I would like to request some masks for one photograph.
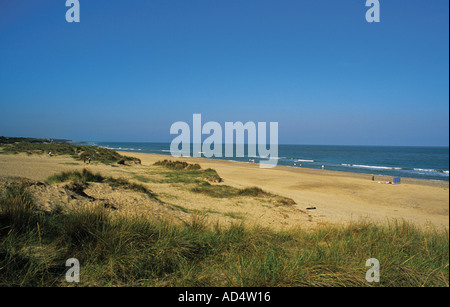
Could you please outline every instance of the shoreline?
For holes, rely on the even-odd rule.
[[[268,192],[293,199],[296,203],[294,209],[307,215],[307,219],[302,218],[302,222],[313,226],[331,222],[339,224],[364,220],[379,223],[383,223],[393,219],[410,221],[417,225],[427,228],[433,227],[449,229],[449,183],[417,179],[406,179],[397,185],[377,183],[387,178],[382,176],[375,176],[376,181],[372,181],[372,175],[302,168],[295,168],[284,166],[278,166],[272,169],[261,169],[258,164],[214,159],[184,157],[176,158],[165,155],[142,153],[126,153],[142,160],[142,166],[147,167],[160,160],[176,160],[200,164],[203,169],[214,168],[224,180],[224,184],[240,188],[256,186]],[[295,212],[286,212],[286,222],[294,224]],[[273,220],[273,224],[281,222]]]
[[[285,148],[280,147],[279,152],[278,165],[297,168],[300,164],[304,168],[321,170],[323,164],[326,170],[330,170],[342,172],[357,173],[391,177],[396,177],[431,180],[449,182],[448,159],[448,149],[444,147],[408,146],[349,146],[325,145],[321,146],[295,145],[285,145]],[[95,143],[87,145],[101,146],[109,149],[131,153],[140,153],[161,154],[171,156],[168,143],[123,143],[119,142],[115,143],[101,142],[99,144]],[[208,159],[243,162],[245,163],[258,162],[261,157],[225,157],[222,152],[222,157],[200,157]],[[400,157],[405,154],[409,155],[406,160]],[[370,151],[370,147],[381,148]],[[190,156],[193,157],[192,150]]]
[[[289,172],[300,173],[308,173],[317,175],[320,174],[324,174],[356,178],[365,179],[371,179],[373,175],[376,182],[380,181],[380,184],[386,184],[386,182],[391,181],[394,176],[383,175],[377,174],[345,171],[327,170],[328,169],[323,170],[305,167],[298,167],[282,165],[278,165],[271,169],[282,170]],[[159,159],[176,160],[195,161],[195,163],[201,163],[207,161],[211,163],[234,163],[246,166],[250,166],[259,168],[259,164],[233,160],[217,159],[198,157],[174,157],[171,155],[151,153],[146,153],[133,151],[119,150],[115,151],[126,154],[130,156],[139,158],[147,155],[161,158]],[[444,180],[428,179],[424,179],[401,176],[401,182],[404,184],[410,184],[430,186],[445,188],[450,188],[450,181]]]
[[[23,177],[42,182],[51,176],[66,171],[80,171],[87,169],[92,172],[116,178],[122,178],[146,185],[150,190],[160,196],[160,200],[177,208],[182,208],[182,212],[206,212],[209,217],[228,223],[232,215],[239,221],[245,221],[251,225],[260,225],[276,229],[298,227],[309,229],[325,224],[344,224],[361,221],[380,224],[395,220],[411,222],[419,227],[449,230],[449,182],[405,178],[399,185],[385,184],[389,177],[377,176],[372,182],[372,175],[365,174],[280,166],[270,169],[261,169],[258,164],[214,159],[185,157],[176,158],[168,155],[120,151],[125,155],[140,158],[142,164],[128,165],[109,165],[98,162],[87,164],[64,155],[52,157],[45,155],[0,155],[0,177]],[[174,160],[200,164],[203,170],[213,168],[224,181],[219,184],[240,189],[256,187],[268,193],[293,200],[296,204],[289,206],[274,206],[262,199],[258,201],[248,198],[239,198],[227,197],[215,198],[191,192],[190,186],[182,183],[172,184],[167,179],[166,171],[153,164],[161,160]],[[130,201],[124,193],[118,196],[126,203]]]

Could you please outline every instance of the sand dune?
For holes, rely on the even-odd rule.
[[[199,163],[205,168],[209,167],[217,170],[220,175],[224,179],[226,184],[242,187],[249,186],[258,186],[269,192],[292,198],[297,204],[297,208],[308,212],[314,222],[344,222],[364,218],[368,218],[375,221],[385,221],[390,218],[402,218],[423,225],[432,225],[449,228],[449,191],[448,182],[433,182],[424,180],[404,179],[402,185],[390,185],[384,184],[389,178],[378,176],[372,181],[372,175],[284,167],[280,166],[273,169],[260,169],[257,164],[238,163],[239,162],[189,158],[179,159]],[[131,153],[130,155],[141,158],[143,165],[149,165],[160,159],[167,159],[167,156]],[[306,210],[314,206],[315,210]]]
[[[227,223],[239,219],[248,223],[278,228],[289,227],[303,227],[310,228],[325,222],[342,223],[363,219],[369,219],[376,222],[383,222],[393,218],[404,219],[426,227],[449,228],[449,183],[412,179],[404,179],[402,185],[388,185],[383,183],[389,178],[376,176],[374,182],[370,175],[285,167],[281,166],[273,169],[260,169],[257,164],[194,158],[178,158],[177,160],[200,164],[204,168],[214,168],[224,180],[224,184],[240,188],[244,187],[257,186],[268,192],[293,199],[297,205],[282,207],[245,198],[227,199],[213,199],[209,197],[192,193],[179,186],[154,182],[145,183],[163,201],[194,212],[207,212],[209,220]],[[143,161],[141,166],[115,166],[96,164],[86,165],[82,162],[78,162],[68,157],[59,157],[16,155],[0,155],[0,176],[18,176],[43,181],[50,175],[66,170],[88,168],[103,175],[133,179],[138,176],[150,178],[155,178],[159,175],[153,171],[153,163],[165,159],[175,159],[169,156],[137,153],[126,153],[126,155],[138,157]]]

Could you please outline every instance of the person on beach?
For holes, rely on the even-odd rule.
[[[322,165],[322,170],[324,170],[324,165]]]

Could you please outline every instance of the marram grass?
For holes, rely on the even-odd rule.
[[[392,221],[382,225],[366,222],[353,223],[343,226],[328,224],[313,230],[294,229],[287,231],[277,231],[238,224],[228,226],[210,225],[206,217],[193,214],[191,220],[184,223],[177,223],[145,216],[118,216],[104,208],[84,207],[74,211],[41,215],[36,209],[24,189],[8,190],[0,199],[0,286],[218,286],[259,287],[304,286],[339,287],[380,286],[392,287],[401,286],[439,286],[448,287],[449,275],[449,240],[448,231],[424,230],[404,221]],[[81,264],[80,282],[76,284],[65,282],[65,263],[68,258],[77,258]],[[365,263],[368,258],[377,258],[380,263],[380,283],[368,283],[365,278],[366,270]]]

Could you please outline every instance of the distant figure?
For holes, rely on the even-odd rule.
[[[50,158],[51,157],[53,156],[53,155],[51,151],[48,153]]]
[[[374,175],[373,177],[372,175],[372,181],[376,180],[375,179]]]
[[[300,164],[299,167],[302,167],[302,164]]]
[[[324,165],[322,165],[322,170],[324,170]]]
[[[92,163],[91,162],[91,158],[88,158],[88,164]]]

